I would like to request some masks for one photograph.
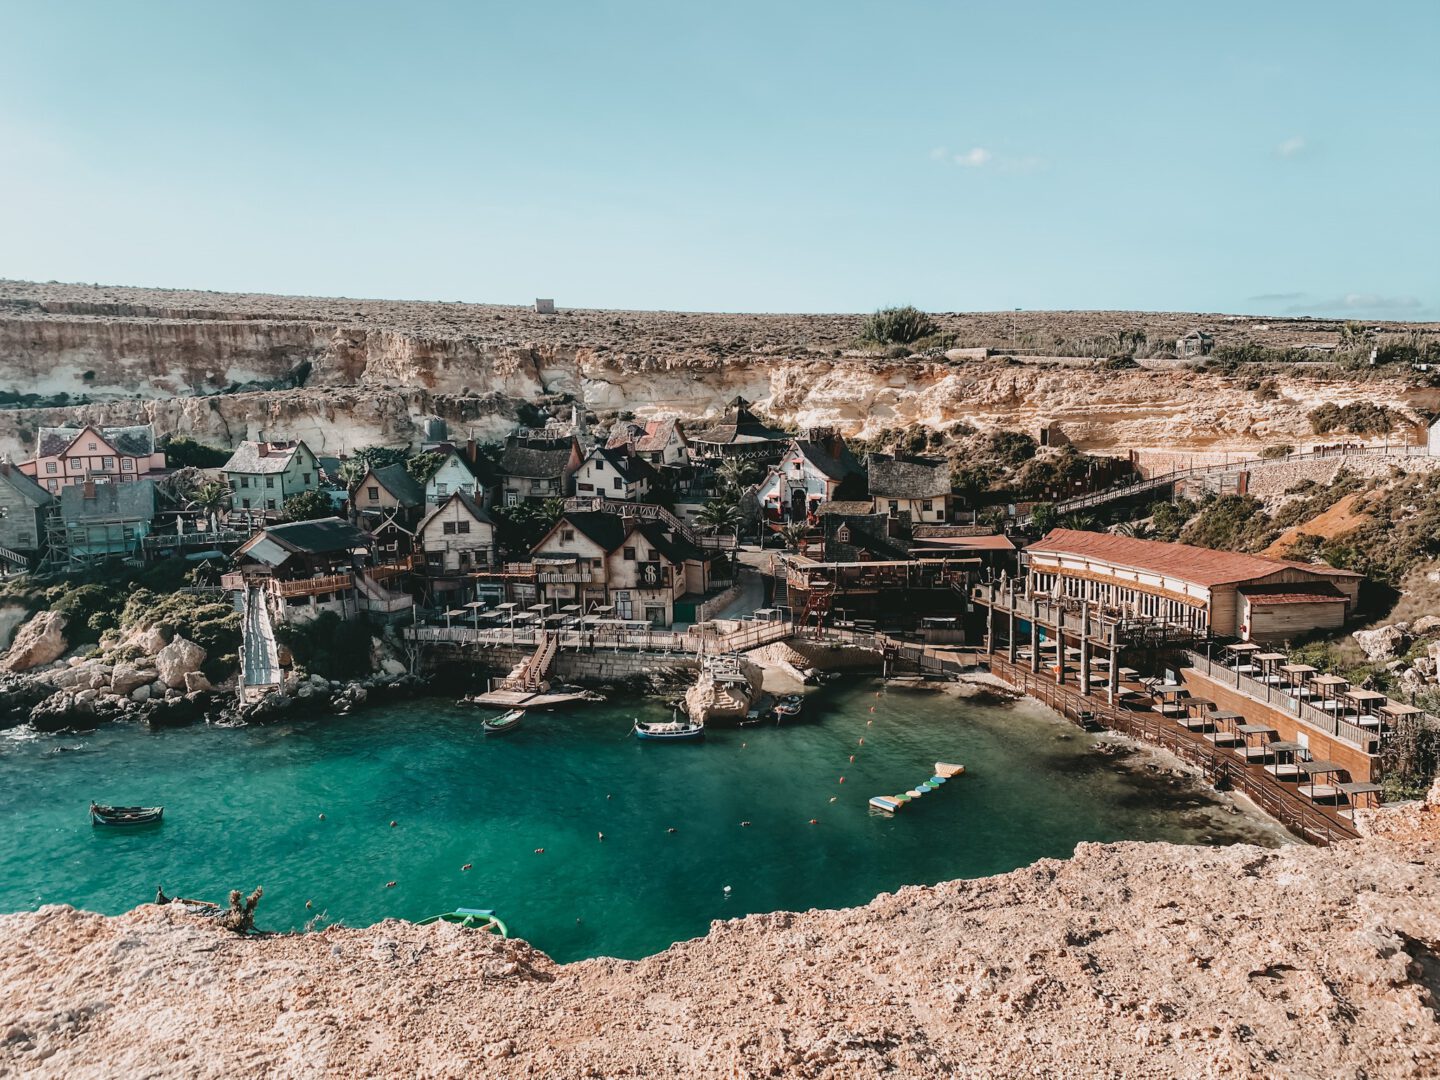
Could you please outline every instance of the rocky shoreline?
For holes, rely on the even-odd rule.
[[[1081,844],[1069,860],[1046,860],[999,877],[906,888],[856,909],[755,915],[713,923],[709,934],[636,962],[600,958],[561,966],[528,945],[449,927],[386,921],[370,928],[242,937],[168,904],[109,918],[60,906],[0,918],[0,1070],[39,1076],[124,1075],[218,1077],[240,1072],[277,1075],[714,1077],[1001,1076],[1175,1076],[1425,1077],[1440,1066],[1440,795],[1427,804],[1371,815],[1367,839],[1326,848],[1199,848],[1143,843]]]

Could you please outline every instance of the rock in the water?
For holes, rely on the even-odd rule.
[[[67,617],[61,613],[47,610],[37,614],[17,631],[11,647],[0,666],[9,671],[19,672],[57,661],[69,647],[63,632],[67,623]]]
[[[179,689],[185,687],[187,674],[197,672],[206,658],[206,651],[197,644],[178,635],[155,656],[160,681],[168,688]]]
[[[144,702],[149,700],[152,692],[150,686],[147,684],[136,687],[129,696],[132,701],[139,702]]]
[[[1406,629],[1399,624],[1395,624],[1364,630],[1356,631],[1351,635],[1371,662],[1379,662],[1394,659],[1403,653],[1409,646],[1411,639]]]

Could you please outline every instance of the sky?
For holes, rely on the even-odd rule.
[[[1078,309],[1182,310],[1399,319],[1440,319],[1440,2],[1433,0],[1182,2],[904,2],[472,2],[0,0],[0,277],[276,293],[513,303],[552,296],[561,306],[730,311],[864,311],[909,302],[932,311]]]

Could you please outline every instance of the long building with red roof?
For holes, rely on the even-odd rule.
[[[1070,529],[1055,529],[1025,549],[1025,570],[1031,592],[1064,596],[1217,637],[1279,642],[1319,629],[1341,627],[1357,599],[1360,574],[1323,565],[1290,562],[1187,545]]]

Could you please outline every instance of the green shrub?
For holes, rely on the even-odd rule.
[[[1249,495],[1226,494],[1204,504],[1196,518],[1187,525],[1179,535],[1182,542],[1219,550],[1236,551],[1249,551],[1263,545],[1275,531],[1261,501]]]
[[[1381,435],[1392,431],[1402,419],[1401,415],[1387,406],[1364,402],[1359,402],[1341,406],[1328,402],[1309,412],[1309,417],[1313,431],[1317,434],[1341,432],[1359,435]]]
[[[937,328],[928,315],[912,306],[904,306],[879,310],[865,320],[861,333],[861,340],[867,343],[884,346],[895,345],[908,345],[937,332]]]
[[[167,467],[174,469],[185,467],[208,468],[219,468],[229,460],[232,452],[196,441],[185,435],[174,435],[163,441],[161,449],[165,452]]]
[[[1259,456],[1263,459],[1270,460],[1285,458],[1294,452],[1294,445],[1286,444],[1277,444],[1264,447],[1261,451]]]
[[[286,499],[282,506],[282,518],[288,522],[303,521],[334,516],[335,510],[327,494],[318,490],[314,490],[299,493]]]

